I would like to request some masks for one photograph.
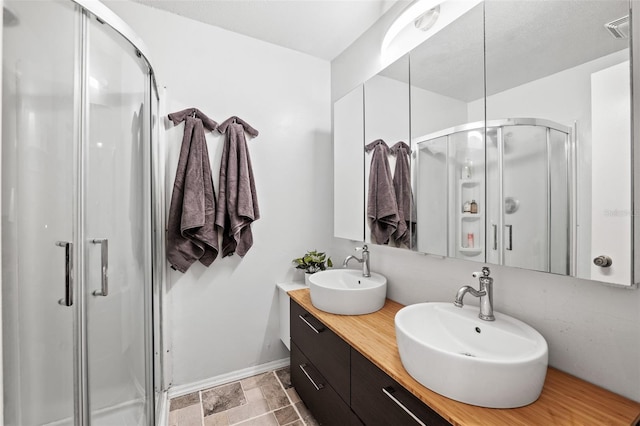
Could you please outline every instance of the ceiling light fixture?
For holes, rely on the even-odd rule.
[[[381,59],[383,65],[387,65],[412,49],[469,11],[484,0],[414,0],[390,25],[384,37],[381,47]]]
[[[415,19],[414,24],[415,28],[422,31],[428,31],[437,21],[440,14],[440,5],[437,6],[429,10],[421,15]]]

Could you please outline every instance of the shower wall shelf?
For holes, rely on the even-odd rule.
[[[483,207],[481,201],[483,197],[482,190],[482,181],[474,178],[460,178],[458,181],[458,197],[457,202],[459,211],[457,223],[457,240],[456,249],[457,253],[467,258],[472,258],[484,254],[484,229],[482,220],[483,214]],[[473,201],[477,202],[477,213],[464,212],[464,205]],[[470,247],[468,235],[469,233],[473,234],[473,246]]]

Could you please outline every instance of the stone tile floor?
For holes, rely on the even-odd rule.
[[[280,369],[250,377],[242,380],[195,392],[171,399],[169,417],[169,426],[228,426],[232,425],[255,426],[314,426],[318,425],[291,385],[289,367]]]

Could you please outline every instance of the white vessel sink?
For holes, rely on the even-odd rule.
[[[312,274],[309,278],[309,285],[312,304],[317,308],[326,312],[343,315],[360,315],[374,312],[382,308],[385,302],[387,281],[384,276],[372,272],[370,277],[363,277],[361,270],[345,269],[331,269]]]
[[[479,307],[470,306],[456,307],[451,303],[422,303],[404,307],[395,316],[396,337],[402,364],[410,375],[424,386],[451,399],[478,406],[496,408],[512,408],[527,405],[535,401],[540,395],[546,375],[548,359],[548,346],[543,336],[530,326],[512,317],[494,312],[495,322],[483,321],[478,318]]]

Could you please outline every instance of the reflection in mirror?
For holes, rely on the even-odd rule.
[[[411,246],[411,230],[415,221],[412,203],[413,198],[410,175],[409,92],[409,66],[408,55],[399,59],[377,75],[364,83],[365,113],[364,139],[365,143],[365,200],[366,210],[365,241],[374,244],[384,244],[397,247],[407,248]]]
[[[629,34],[629,0],[593,1],[583,0],[517,1],[486,0],[485,4],[486,44],[486,117],[488,121],[509,119],[505,126],[487,126],[487,230],[493,243],[487,246],[489,262],[627,285],[631,284],[631,136]],[[614,263],[609,267],[595,266],[592,260],[601,254],[611,257]],[[575,166],[569,160],[575,146]],[[475,105],[482,114],[483,101]]]
[[[411,124],[412,146],[415,153],[414,181],[417,222],[415,248],[421,252],[484,262],[486,257],[485,237],[484,111],[476,106],[484,102],[484,86],[483,3],[480,3],[425,41],[410,53],[411,99]]]

